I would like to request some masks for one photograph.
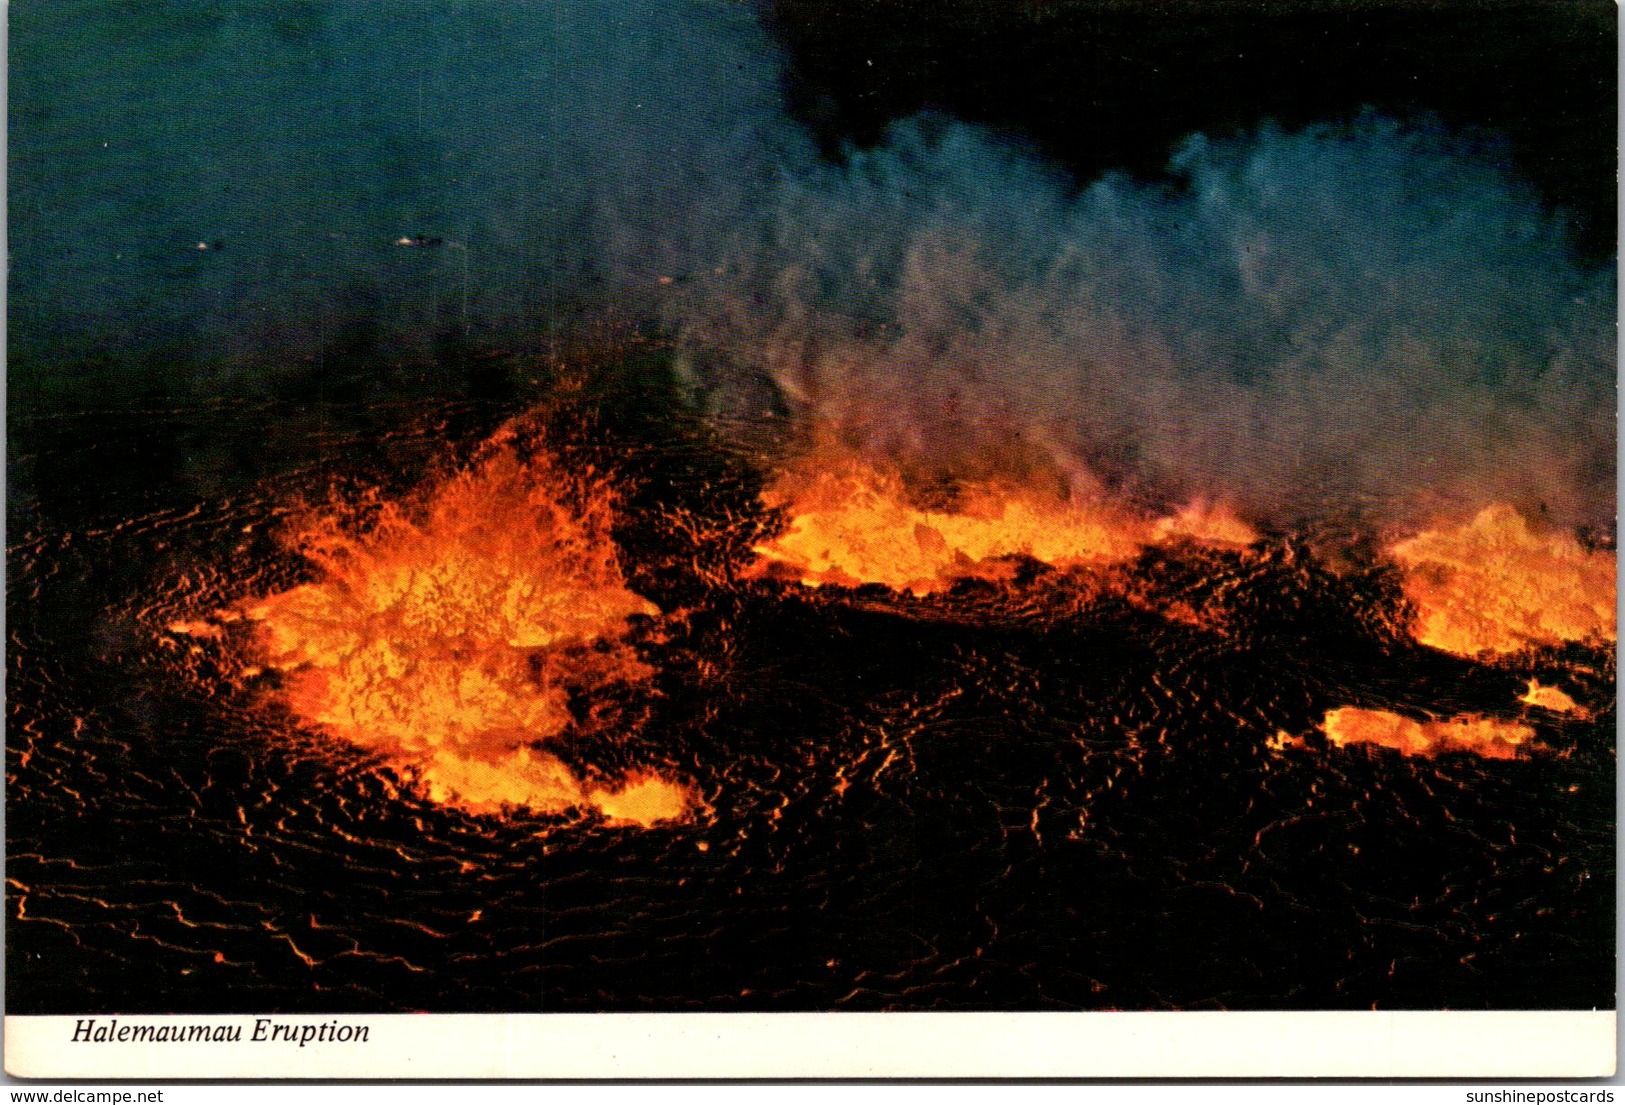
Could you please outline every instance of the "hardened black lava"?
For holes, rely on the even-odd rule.
[[[1012,586],[970,582],[934,598],[737,579],[729,572],[768,519],[754,506],[760,467],[635,390],[575,424],[565,455],[611,463],[628,489],[621,538],[630,584],[681,619],[652,654],[660,686],[649,725],[613,748],[567,743],[567,755],[608,767],[635,762],[695,781],[711,812],[693,823],[628,830],[589,820],[473,817],[400,792],[386,770],[263,705],[263,692],[234,685],[216,644],[165,632],[170,620],[289,584],[301,570],[271,537],[288,504],[338,480],[403,483],[492,426],[494,404],[333,402],[322,408],[273,400],[166,409],[13,414],[10,464],[7,1004],[11,1014],[160,1012],[1581,1008],[1613,1007],[1615,666],[1612,651],[1572,647],[1477,664],[1406,643],[1395,585],[1379,563],[1333,570],[1309,544],[1278,536],[1251,552],[1151,552],[1127,574],[1153,600],[1201,602],[1223,630],[1159,616],[1154,603],[1087,597],[1085,582],[1030,564]],[[1550,752],[1504,761],[1328,747],[1315,730],[1326,709],[1346,705],[1525,718]],[[1559,676],[1593,714],[1580,721],[1518,705],[1527,678]]]

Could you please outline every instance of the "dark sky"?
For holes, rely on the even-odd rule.
[[[908,296],[905,259],[955,233],[1020,266],[1074,243],[1102,262],[1095,289],[1124,287],[1116,256],[1168,254],[1158,287],[1207,302],[1249,262],[1227,254],[1236,227],[1198,227],[1197,183],[1168,173],[1169,153],[1200,132],[1216,150],[1185,162],[1243,174],[1230,190],[1272,234],[1325,230],[1270,270],[1304,290],[1337,284],[1342,323],[1375,326],[1361,282],[1378,240],[1444,261],[1409,293],[1406,310],[1426,316],[1452,272],[1479,290],[1494,283],[1530,198],[1568,213],[1572,238],[1535,228],[1555,243],[1535,273],[1521,265],[1485,333],[1530,337],[1507,317],[1543,294],[1572,323],[1571,281],[1590,280],[1615,252],[1615,6],[1607,0],[1514,2],[1147,0],[601,0],[402,4],[385,20],[369,0],[175,0],[164,5],[28,0],[11,13],[9,376],[13,397],[147,380],[161,391],[311,380],[324,396],[340,363],[367,381],[498,353],[524,362],[611,319],[756,360],[806,340],[815,323],[850,320],[855,340],[882,315],[931,331]],[[1327,131],[1369,109],[1416,133],[1377,141],[1372,127],[1341,153]],[[1450,251],[1419,248],[1431,204],[1472,224]],[[1140,179],[1113,183],[1122,212],[1095,211],[1067,189],[1122,170]],[[940,271],[931,300],[946,319],[962,306],[992,309]],[[1607,321],[1580,360],[1613,378],[1613,310],[1595,308]],[[1290,217],[1257,204],[1263,186],[1317,205]],[[1046,291],[1058,312],[1077,318],[1074,285]],[[1120,223],[1168,218],[1180,226],[1143,228],[1105,245]],[[1212,327],[1240,350],[1261,347],[1223,322]],[[802,318],[795,342],[768,323]],[[1295,304],[1306,326],[1328,305]],[[400,248],[419,234],[438,248]]]
[[[1616,242],[1616,5],[1606,0],[1453,0],[1446,2],[1339,0],[933,0],[771,0],[772,19],[793,60],[789,80],[793,109],[834,154],[844,143],[869,144],[891,120],[933,107],[967,120],[1018,128],[1083,181],[1113,167],[1151,175],[1165,164],[1170,147],[1187,134],[1250,130],[1267,117],[1287,126],[1352,117],[1367,105],[1394,117],[1434,114],[1453,130],[1486,127],[1506,137],[1516,169],[1573,218],[1579,246],[1590,259],[1611,256]]]

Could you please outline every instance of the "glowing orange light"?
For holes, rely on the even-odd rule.
[[[783,477],[764,495],[769,505],[785,510],[790,520],[786,532],[755,549],[761,559],[758,572],[786,576],[808,585],[877,583],[919,596],[946,589],[960,578],[1007,579],[1014,573],[1014,558],[1028,558],[1059,568],[1120,563],[1133,558],[1146,544],[1182,540],[1243,545],[1257,539],[1255,533],[1222,504],[1197,503],[1170,517],[1152,521],[1113,504],[1080,502],[1019,487],[988,483],[961,488],[952,509],[932,509],[913,503],[901,477],[850,458],[839,458],[811,476],[801,471]]]
[[[613,822],[644,825],[679,818],[689,811],[692,799],[685,789],[653,774],[635,775],[613,789],[595,788],[588,793],[589,801]]]
[[[1467,525],[1430,531],[1392,546],[1392,555],[1404,570],[1404,592],[1418,611],[1417,640],[1442,650],[1466,656],[1506,652],[1567,641],[1613,641],[1616,636],[1616,568],[1612,551],[1585,549],[1570,535],[1537,533],[1513,507],[1502,504],[1484,509]]]
[[[1360,744],[1371,744],[1395,749],[1408,756],[1433,756],[1441,753],[1466,751],[1488,759],[1510,759],[1516,756],[1518,748],[1527,745],[1534,737],[1534,731],[1526,725],[1475,715],[1468,715],[1437,721],[1419,721],[1384,710],[1344,707],[1328,711],[1322,726],[1329,741],[1339,747]]]
[[[330,514],[311,518],[295,538],[299,550],[321,570],[318,580],[246,605],[265,666],[285,673],[284,699],[301,718],[381,756],[415,779],[429,798],[482,813],[520,806],[541,812],[596,808],[612,820],[645,824],[684,815],[692,801],[682,785],[647,773],[614,784],[585,778],[541,745],[580,723],[583,704],[605,688],[643,684],[653,672],[625,639],[633,616],[658,614],[656,607],[625,587],[610,533],[612,499],[605,485],[570,479],[543,455],[522,456],[512,441],[501,437],[478,462],[434,488],[416,510],[381,502],[372,525],[357,533]]]
[[[1187,505],[1174,515],[1157,520],[1151,527],[1152,538],[1160,543],[1186,539],[1209,545],[1249,546],[1259,539],[1256,531],[1236,515],[1230,507],[1224,503],[1198,500]]]
[[[1526,692],[1518,701],[1554,712],[1574,714],[1578,716],[1586,716],[1587,712],[1568,694],[1558,687],[1541,685],[1536,679],[1529,679]]]

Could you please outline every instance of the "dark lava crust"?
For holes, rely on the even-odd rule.
[[[1281,538],[1248,553],[1151,554],[1098,596],[1092,582],[1031,568],[1012,590],[972,583],[932,600],[730,579],[730,569],[759,527],[751,468],[693,431],[598,423],[580,447],[616,458],[629,489],[623,538],[631,582],[677,618],[649,656],[662,673],[649,724],[619,745],[577,741],[567,754],[608,768],[634,761],[693,779],[712,811],[699,822],[644,831],[534,818],[473,818],[412,797],[385,771],[262,705],[263,691],[230,685],[227,647],[165,633],[167,623],[288,582],[298,570],[268,536],[286,503],[333,480],[416,470],[483,416],[453,404],[330,411],[266,471],[266,432],[290,412],[250,403],[204,408],[14,418],[9,583],[7,1006],[14,1014],[150,1012],[1582,1008],[1613,1007],[1615,672],[1612,652],[1572,647],[1478,665],[1405,643],[1395,591],[1380,565],[1331,572],[1311,549]],[[1326,709],[1346,705],[1525,718],[1549,751],[1510,761],[1328,748],[1315,729]],[[1516,702],[1530,676],[1570,687],[1593,716],[1569,720]],[[48,474],[89,470],[136,438],[171,442],[145,463],[84,484]],[[172,478],[192,436],[219,442],[210,485]],[[669,519],[680,513],[715,525],[711,545],[678,539]],[[1205,613],[1197,626],[1157,612],[1174,601]]]

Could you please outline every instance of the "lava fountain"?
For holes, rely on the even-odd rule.
[[[777,537],[756,547],[756,574],[787,578],[808,586],[877,584],[921,596],[945,590],[961,579],[1008,580],[1022,558],[1062,569],[1117,564],[1130,560],[1147,544],[1189,540],[1215,544],[1247,545],[1258,535],[1224,505],[1197,501],[1171,516],[1153,520],[1122,504],[1046,492],[1012,482],[984,481],[959,485],[949,503],[937,507],[920,504],[900,474],[853,455],[818,455],[784,472],[764,493],[765,504],[786,514],[787,526]]]
[[[947,590],[963,579],[1010,583],[1024,559],[1059,569],[1125,567],[1147,547],[1185,542],[1238,548],[1256,544],[1260,536],[1222,502],[1199,500],[1160,519],[1109,496],[1063,496],[1017,481],[960,482],[930,501],[900,473],[853,452],[817,447],[770,483],[763,500],[787,519],[780,534],[755,548],[758,559],[750,572],[807,586],[876,584],[922,597]],[[1497,655],[1573,642],[1596,644],[1615,640],[1615,565],[1612,550],[1585,547],[1572,536],[1538,531],[1510,505],[1485,507],[1466,525],[1436,528],[1392,545],[1388,551],[1411,609],[1410,634],[1418,643],[1466,657],[1492,660]],[[1422,720],[1387,710],[1344,706],[1328,710],[1320,726],[1331,746],[1376,745],[1418,757],[1464,752],[1488,759],[1508,759],[1542,749],[1530,724],[1476,713]],[[1585,714],[1566,692],[1532,682],[1521,703],[1559,714]]]
[[[653,672],[629,640],[635,619],[658,616],[658,608],[626,587],[610,532],[615,500],[608,481],[592,472],[568,472],[542,449],[526,448],[511,428],[493,438],[471,464],[404,504],[372,496],[357,509],[314,511],[287,538],[316,571],[315,580],[244,604],[264,667],[283,673],[282,698],[299,719],[379,756],[418,783],[430,799],[484,814],[520,807],[545,814],[594,809],[613,822],[647,824],[683,816],[694,804],[683,784],[648,771],[613,780],[583,774],[546,748],[549,741],[575,731],[625,733],[638,719],[625,702],[646,686]]]
[[[1616,638],[1616,562],[1611,550],[1585,548],[1570,534],[1538,532],[1509,504],[1486,506],[1467,524],[1430,530],[1392,546],[1391,554],[1405,572],[1404,591],[1418,612],[1416,635],[1419,642],[1462,656],[1505,653],[1570,641],[1613,642]]]

